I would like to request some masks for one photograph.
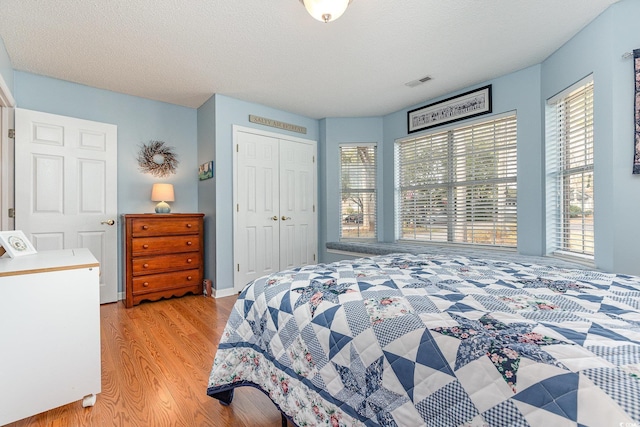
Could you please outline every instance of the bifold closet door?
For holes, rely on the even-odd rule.
[[[239,291],[251,280],[285,269],[301,266],[315,262],[317,249],[316,190],[316,145],[314,141],[303,142],[268,136],[258,133],[237,131],[236,136],[235,184],[234,265],[234,288]]]

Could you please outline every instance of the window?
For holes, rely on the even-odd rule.
[[[396,236],[400,239],[422,241],[463,243],[515,247],[517,243],[517,177],[516,116],[511,114],[499,118],[401,140],[396,145]]]
[[[341,194],[340,231],[340,238],[367,238],[371,239],[376,238],[376,146],[372,144],[361,144],[357,145],[340,145]]]
[[[593,127],[593,79],[589,77],[552,98],[547,102],[546,117],[547,134],[546,139],[546,181],[547,253],[564,253],[592,258],[594,254],[594,150]]]

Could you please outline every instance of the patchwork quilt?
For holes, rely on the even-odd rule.
[[[334,426],[640,426],[640,278],[585,270],[457,256],[394,254],[304,267],[257,279],[246,287],[240,295],[229,318],[214,360],[207,392],[211,396],[230,402],[229,391],[239,386],[253,386],[262,390],[292,422],[299,426],[329,425]]]

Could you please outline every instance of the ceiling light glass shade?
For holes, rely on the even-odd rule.
[[[338,19],[346,10],[351,1],[352,0],[300,0],[303,4],[310,15],[318,20],[326,23]]]

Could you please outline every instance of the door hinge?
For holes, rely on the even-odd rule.
[[[313,205],[313,211],[315,214],[315,205]]]
[[[312,163],[315,163],[315,156],[312,156]]]
[[[239,152],[239,144],[237,144],[236,147],[236,152]]]
[[[8,217],[11,218],[15,218],[15,208],[9,208],[8,211]]]
[[[237,271],[240,272],[240,267],[238,263],[237,266]]]
[[[15,129],[9,129],[8,132],[8,137],[12,139],[15,139]]]
[[[316,261],[316,254],[313,254],[313,260]]]
[[[237,212],[239,212],[239,204],[237,204]]]

